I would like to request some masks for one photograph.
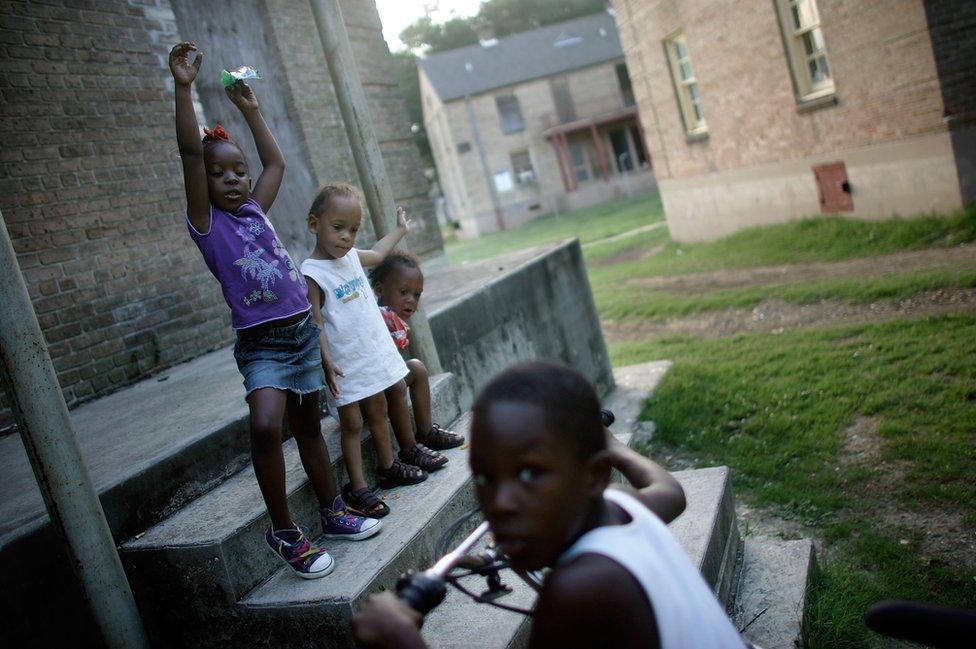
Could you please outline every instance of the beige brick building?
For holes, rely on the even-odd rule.
[[[653,187],[654,179],[636,114],[637,110],[613,17],[602,13],[475,45],[435,54],[422,61],[419,72],[425,122],[450,217],[460,224],[459,235],[465,238],[512,227],[549,212],[580,207]]]
[[[926,3],[921,0],[742,0],[720,3],[702,0],[612,0],[672,237],[685,241],[711,239],[745,227],[834,212],[864,219],[952,210],[974,199],[973,140],[973,73],[976,68],[971,27],[976,3],[953,0]]]

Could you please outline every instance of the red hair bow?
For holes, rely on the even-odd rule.
[[[204,128],[205,135],[204,139],[218,139],[227,141],[231,141],[229,135],[223,127],[218,122],[212,130],[210,129]]]

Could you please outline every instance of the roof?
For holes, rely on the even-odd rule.
[[[433,54],[419,62],[441,100],[446,102],[471,94],[475,94],[537,78],[541,78],[624,57],[613,16],[606,13],[600,13],[546,26],[495,40]]]

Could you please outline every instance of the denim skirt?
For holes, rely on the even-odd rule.
[[[254,390],[267,387],[290,391],[302,395],[324,389],[326,385],[320,350],[319,337],[320,329],[308,313],[299,323],[284,327],[257,327],[255,331],[239,329],[234,349],[234,356],[244,380],[245,391],[248,395]]]

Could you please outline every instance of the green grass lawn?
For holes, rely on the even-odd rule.
[[[642,414],[658,423],[653,452],[674,448],[707,464],[729,464],[738,496],[816,529],[828,548],[822,582],[813,595],[806,636],[808,647],[859,647],[868,644],[871,636],[859,617],[875,601],[885,598],[916,599],[976,607],[976,575],[919,552],[922,530],[893,527],[882,518],[885,504],[913,512],[964,510],[971,530],[976,524],[976,481],[972,480],[976,456],[976,315],[892,321],[876,325],[752,335],[704,341],[683,338],[612,346],[612,362],[623,365],[668,357],[675,363]],[[845,456],[845,432],[858,415],[876,420],[880,457],[857,463]]]
[[[578,237],[583,244],[622,233],[665,219],[659,198],[656,194],[629,200],[616,201],[561,214],[544,216],[517,228],[496,233],[465,241],[446,240],[445,253],[451,263],[459,263],[481,259],[521,248],[564,240],[573,237]]]
[[[971,535],[976,527],[976,480],[976,314],[895,320],[877,324],[754,334],[707,340],[684,337],[609,346],[615,366],[668,358],[675,363],[642,413],[659,424],[650,453],[675,452],[704,464],[730,465],[737,496],[782,518],[804,524],[823,545],[822,576],[810,596],[804,634],[808,648],[873,646],[879,640],[864,627],[861,616],[874,600],[897,597],[976,607],[976,574],[923,551],[925,528],[896,522],[890,513],[907,512],[923,522],[929,513],[946,513]],[[794,263],[829,262],[924,248],[948,247],[976,240],[976,206],[953,215],[866,222],[827,217],[747,230],[714,242],[684,245],[671,241],[664,227],[584,250],[597,307],[603,319],[654,320],[728,308],[749,308],[770,297],[801,305],[826,299],[860,302],[908,297],[929,289],[976,286],[976,268],[906,270],[897,274],[746,286],[742,288],[683,290],[628,285],[627,280]],[[609,205],[534,222],[520,229],[449,246],[448,256],[454,263],[573,236],[593,241],[664,219],[657,198]],[[849,449],[848,427],[865,418],[873,424],[874,456],[857,456]]]

